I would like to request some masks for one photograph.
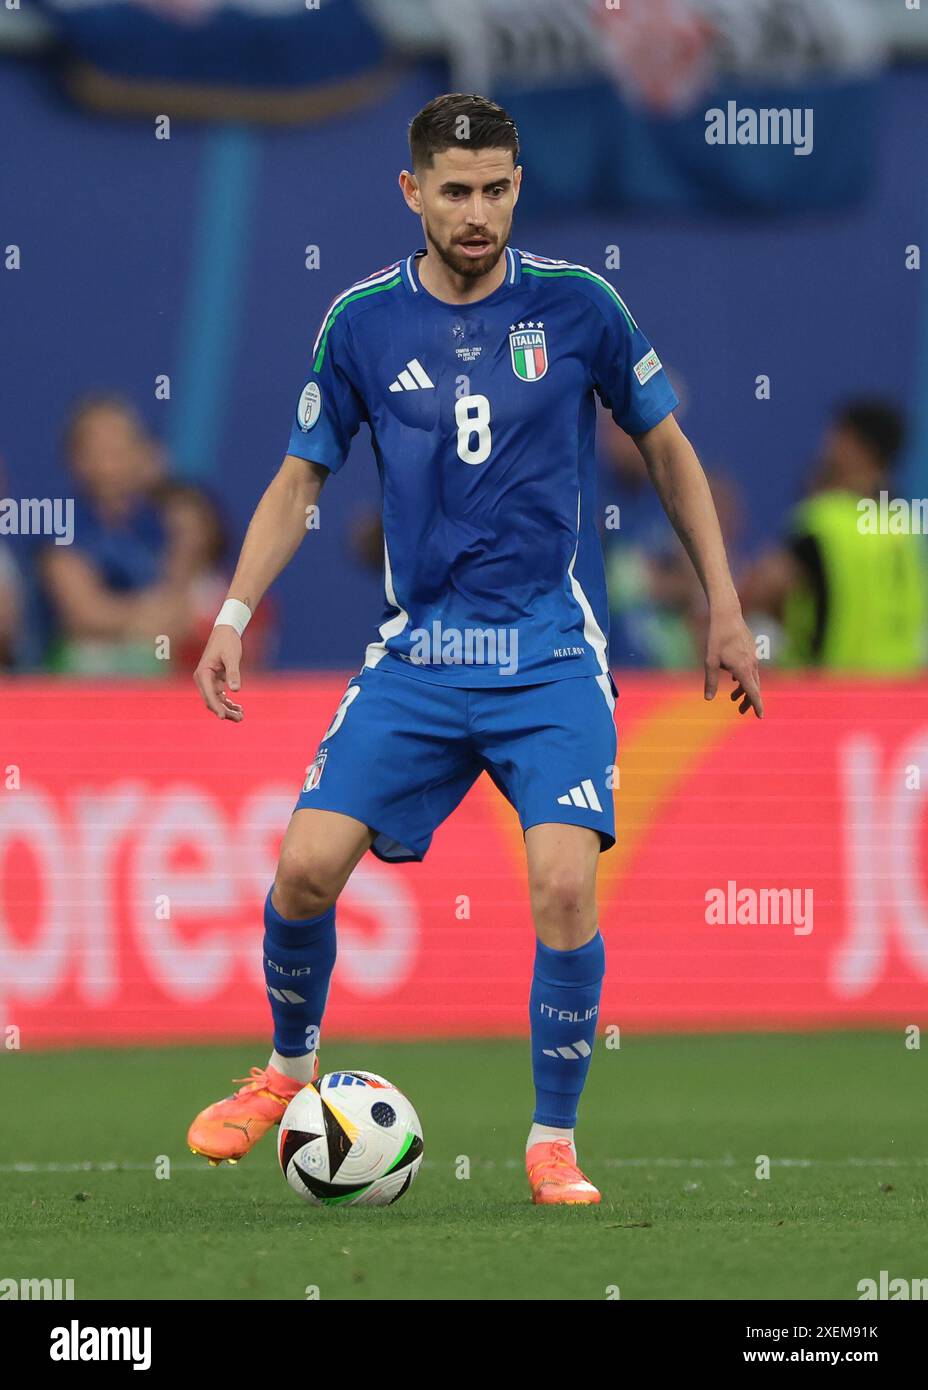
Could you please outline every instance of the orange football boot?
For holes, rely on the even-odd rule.
[[[290,1101],[303,1087],[303,1083],[288,1077],[269,1065],[263,1068],[251,1067],[250,1078],[237,1078],[236,1083],[245,1082],[235,1094],[210,1105],[197,1116],[188,1130],[187,1141],[192,1153],[207,1157],[211,1166],[216,1166],[223,1161],[236,1164],[272,1126],[279,1124]],[[314,1061],[313,1082],[319,1077],[318,1054]]]
[[[568,1139],[535,1143],[526,1153],[526,1168],[534,1204],[598,1204],[601,1199],[600,1193],[588,1180],[577,1165],[572,1145]]]

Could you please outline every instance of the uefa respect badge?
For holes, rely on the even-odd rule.
[[[317,382],[311,380],[304,387],[299,400],[297,410],[297,420],[301,430],[307,432],[315,425],[321,412],[322,402],[321,390]]]

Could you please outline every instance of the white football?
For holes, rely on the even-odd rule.
[[[302,1088],[289,1104],[279,1126],[278,1153],[281,1168],[291,1188],[307,1202],[323,1205],[388,1205],[408,1191],[423,1159],[422,1129],[415,1110],[407,1098],[385,1078],[369,1072],[351,1070],[328,1073]]]

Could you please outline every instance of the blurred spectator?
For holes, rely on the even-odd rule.
[[[13,669],[17,661],[24,610],[24,589],[23,578],[15,557],[13,546],[6,538],[0,537],[0,671]],[[0,495],[6,496],[6,476],[2,459],[0,459]]]
[[[761,556],[741,585],[743,607],[758,628],[766,614],[782,624],[782,663],[789,666],[812,666],[834,671],[895,675],[919,670],[925,663],[926,609],[925,541],[920,534],[892,533],[883,525],[871,531],[861,522],[861,499],[876,500],[887,491],[904,436],[904,421],[893,405],[878,399],[858,398],[839,407],[826,431],[808,497],[794,511],[785,543]]]
[[[38,568],[56,631],[47,664],[57,672],[96,674],[166,674],[170,664],[157,658],[155,638],[169,633],[182,622],[184,605],[181,587],[165,584],[161,571],[167,540],[156,510],[145,496],[161,472],[160,461],[132,406],[117,395],[87,396],[75,406],[66,425],[64,440],[66,462],[77,486],[74,502],[74,543],[69,547],[46,545],[39,551]]]
[[[167,480],[155,485],[150,494],[151,501],[158,507],[168,542],[165,578],[186,586],[188,608],[186,625],[171,653],[175,670],[192,672],[198,663],[218,612],[226,596],[231,577],[223,567],[227,549],[227,536],[219,507],[206,490],[186,483]],[[249,669],[261,669],[271,664],[274,644],[275,606],[271,596],[265,596],[248,625],[247,660]]]
[[[81,674],[168,675],[194,667],[229,584],[219,568],[226,542],[218,508],[200,489],[166,479],[162,452],[146,431],[131,404],[114,394],[87,396],[74,407],[65,430],[66,462],[77,485],[74,503],[74,543],[68,547],[45,544],[39,552],[38,569],[56,629],[47,664],[56,672]],[[254,621],[249,656],[260,664],[268,639],[269,610]]]
[[[9,670],[14,666],[22,612],[22,581],[13,554],[12,548],[5,540],[0,540],[0,670]]]
[[[704,596],[695,572],[666,515],[636,444],[614,421],[609,411],[600,407],[597,423],[597,443],[601,464],[601,512],[607,521],[602,532],[610,619],[610,662],[623,668],[688,669],[702,662],[707,612]],[[708,478],[731,561],[741,514],[734,486],[719,477]]]

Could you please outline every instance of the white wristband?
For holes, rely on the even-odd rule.
[[[241,637],[252,615],[251,611],[248,606],[239,600],[227,599],[223,604],[215,621],[214,627],[221,624],[232,626]]]

